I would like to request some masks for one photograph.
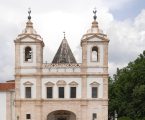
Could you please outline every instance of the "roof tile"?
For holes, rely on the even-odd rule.
[[[15,89],[15,83],[0,83],[0,91],[7,91],[13,89]]]

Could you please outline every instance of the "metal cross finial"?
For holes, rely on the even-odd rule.
[[[64,36],[64,40],[65,38],[65,32],[63,32]]]
[[[94,15],[93,17],[94,19],[95,21],[97,17],[96,14],[97,11],[95,7],[93,11]]]
[[[31,20],[31,14],[30,16],[31,12],[31,8],[29,8],[28,13],[29,14],[28,19]]]

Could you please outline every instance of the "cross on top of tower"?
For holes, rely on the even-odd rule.
[[[29,8],[28,12],[29,16],[28,14],[28,20],[31,20],[31,14],[30,16],[31,12],[31,8]]]
[[[64,36],[64,40],[65,38],[65,32],[63,32]]]
[[[93,11],[94,15],[93,17],[96,22],[97,15],[96,17],[96,13],[97,11],[95,7]]]

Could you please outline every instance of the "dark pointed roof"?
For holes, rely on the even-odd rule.
[[[52,63],[57,63],[55,64],[62,63],[76,63],[75,57],[74,56],[72,52],[66,39],[65,40],[65,36],[64,39],[63,39],[57,52],[55,55],[54,59],[53,59]]]

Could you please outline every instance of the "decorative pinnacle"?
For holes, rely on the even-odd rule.
[[[64,36],[64,40],[65,38],[65,32],[63,32]]]
[[[95,7],[93,11],[94,15],[93,17],[96,22],[97,15],[96,17],[96,13],[97,11]]]
[[[30,16],[31,12],[31,11],[30,7],[28,11],[29,17],[28,15],[28,20],[31,20],[31,14]]]

